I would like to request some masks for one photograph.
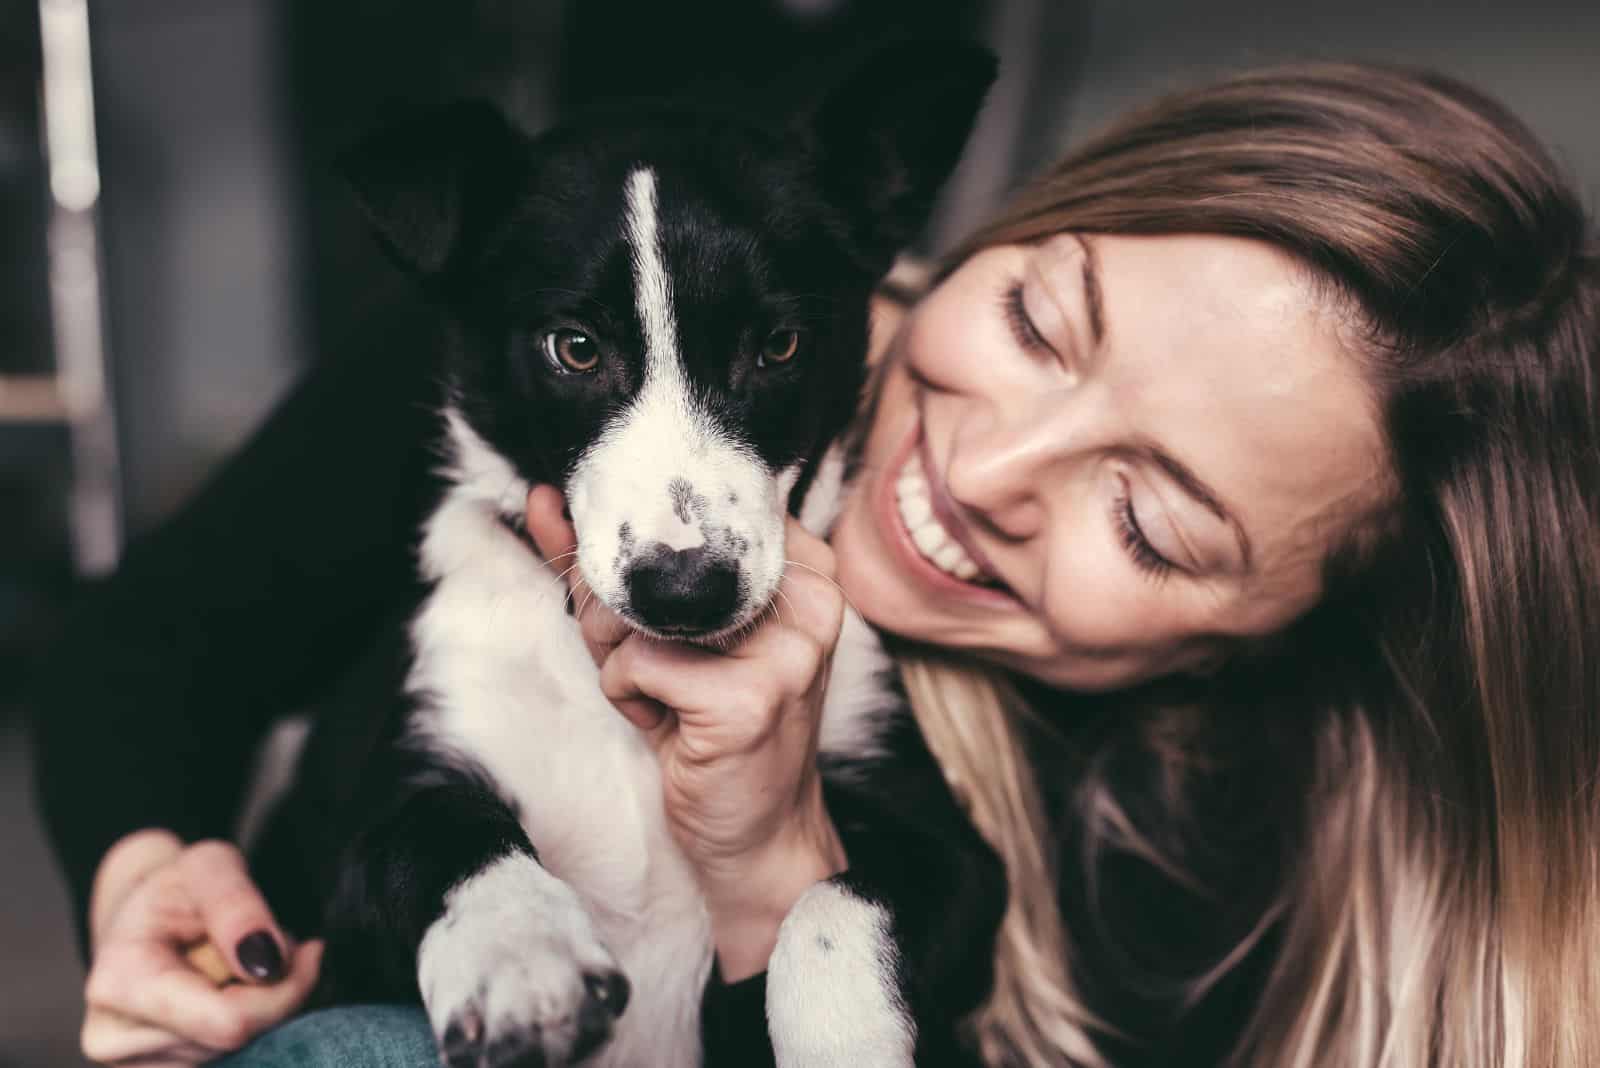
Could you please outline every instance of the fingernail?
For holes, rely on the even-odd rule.
[[[239,942],[236,948],[236,954],[240,964],[249,975],[258,980],[275,981],[282,977],[284,970],[284,963],[281,951],[276,942],[268,932],[261,930],[248,935]]]

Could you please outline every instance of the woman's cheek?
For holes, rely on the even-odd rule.
[[[1060,543],[1049,570],[1049,587],[1046,596],[1051,628],[1065,646],[1103,654],[1141,644],[1150,638],[1164,614],[1160,590],[1143,579],[1129,560],[1107,518],[1101,517],[1101,530],[1083,525]]]

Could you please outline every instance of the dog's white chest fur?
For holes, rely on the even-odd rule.
[[[594,1058],[600,1065],[694,1065],[699,1060],[698,1009],[712,958],[709,918],[694,876],[665,823],[659,766],[644,737],[606,701],[575,622],[565,611],[566,585],[499,517],[520,512],[528,487],[458,419],[451,418],[455,483],[427,525],[422,551],[423,570],[437,584],[411,628],[416,658],[407,689],[419,700],[413,728],[434,751],[455,752],[484,769],[516,811],[545,868],[576,891],[604,943],[632,984],[633,995],[612,1039]],[[887,661],[869,629],[851,613],[834,660],[820,743],[829,752],[866,756],[875,748],[878,726],[895,703],[880,681]]]

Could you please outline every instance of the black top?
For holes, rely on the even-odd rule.
[[[187,840],[231,835],[254,751],[274,719],[315,707],[357,673],[378,633],[408,614],[422,596],[413,549],[436,492],[438,326],[425,311],[398,314],[368,343],[311,371],[250,441],[166,526],[132,543],[117,574],[85,588],[40,676],[34,702],[37,780],[45,822],[68,879],[81,939],[94,870],[114,840],[140,827],[168,827]],[[1073,971],[1092,1008],[1129,1037],[1105,1045],[1115,1064],[1214,1064],[1237,1034],[1269,958],[1270,940],[1188,1012],[1170,976],[1194,974],[1250,925],[1249,896],[1211,897],[1181,888],[1141,859],[1120,853],[1100,867],[1098,923],[1086,923],[1085,881],[1063,877],[1062,905],[1074,936]],[[770,1064],[761,978],[729,986],[713,980],[704,1005],[708,1064]],[[1041,743],[1035,756],[1049,805],[1060,815],[1059,851],[1070,857],[1076,837],[1068,806],[1072,764]]]
[[[170,522],[131,544],[115,576],[86,586],[70,613],[60,640],[41,667],[34,702],[37,781],[43,813],[74,898],[81,931],[94,869],[112,842],[135,828],[165,826],[186,839],[231,835],[255,748],[275,719],[302,711],[336,687],[385,621],[419,598],[413,545],[435,495],[433,443],[438,438],[435,321],[421,311],[395,316],[367,345],[319,366],[304,378],[257,433]]]

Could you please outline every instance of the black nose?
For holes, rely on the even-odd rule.
[[[712,556],[704,547],[676,551],[658,543],[642,554],[629,573],[627,581],[632,612],[648,627],[666,632],[705,633],[718,629],[732,619],[739,602],[738,572],[735,567]]]

